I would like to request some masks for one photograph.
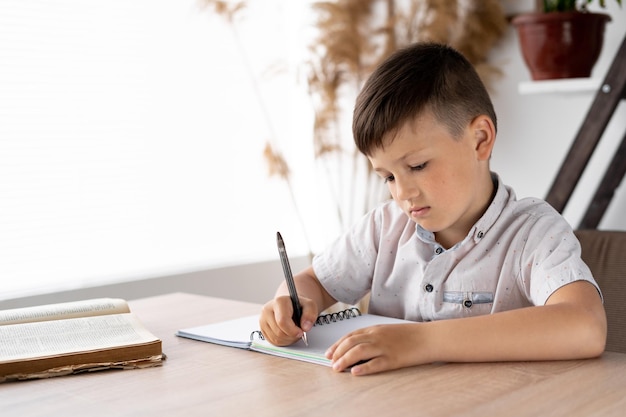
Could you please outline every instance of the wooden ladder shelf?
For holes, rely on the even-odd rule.
[[[570,198],[602,135],[621,99],[626,99],[626,37],[625,37],[595,97],[583,123],[576,136],[573,143],[568,152],[547,195],[546,199],[557,211],[562,212]],[[615,191],[626,173],[626,132],[605,173],[577,229],[596,229],[612,199]]]

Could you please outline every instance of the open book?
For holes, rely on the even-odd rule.
[[[289,346],[275,346],[264,339],[259,329],[259,316],[257,315],[201,326],[179,330],[176,334],[178,336],[211,343],[250,350],[296,360],[331,366],[331,361],[325,357],[326,350],[344,335],[361,328],[382,324],[388,324],[409,323],[409,321],[370,314],[361,314],[358,309],[352,308],[340,312],[319,316],[314,327],[307,334],[308,346],[301,340]]]
[[[97,299],[7,310],[0,311],[0,382],[15,380],[43,378],[95,370],[115,368],[128,369],[161,365],[163,358],[161,341],[150,333],[130,310],[125,300],[104,298]]]

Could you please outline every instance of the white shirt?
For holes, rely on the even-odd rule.
[[[393,200],[383,203],[365,216],[348,232],[313,259],[313,269],[324,288],[338,301],[354,304],[371,290],[369,309],[370,313],[416,321],[425,321],[481,315],[535,305],[543,305],[555,290],[574,281],[585,280],[597,286],[589,269],[580,257],[580,245],[571,228],[564,218],[547,203],[539,199],[526,198],[518,201],[512,189],[502,184],[494,173],[497,184],[497,191],[491,204],[463,241],[446,250],[434,240],[434,234],[423,229],[408,218]]]

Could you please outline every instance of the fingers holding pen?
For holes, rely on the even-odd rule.
[[[291,318],[292,307],[288,296],[286,304],[282,299],[286,297],[278,297],[264,305],[259,322],[262,333],[266,340],[275,345],[280,346],[285,346],[291,344],[299,338],[298,334],[302,331],[295,324]],[[288,320],[284,319],[288,316]]]
[[[305,298],[300,299],[302,306],[301,328],[293,322],[293,307],[289,296],[279,296],[265,304],[262,310],[259,324],[264,337],[271,343],[278,346],[284,346],[292,344],[297,341],[302,337],[303,333],[308,331],[313,327],[314,321],[317,316],[317,307],[313,301]]]

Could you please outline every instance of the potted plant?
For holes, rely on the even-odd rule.
[[[525,61],[530,71],[533,80],[568,78],[589,77],[602,49],[605,26],[611,19],[608,14],[589,12],[586,6],[594,0],[543,0],[543,10],[539,12],[522,14],[513,18],[512,23],[517,30],[521,50]],[[599,5],[604,8],[605,0],[599,0]],[[621,0],[616,1],[621,7]]]

